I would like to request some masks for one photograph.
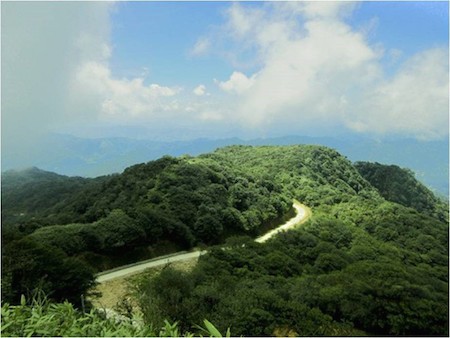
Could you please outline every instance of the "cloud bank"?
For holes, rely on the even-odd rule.
[[[112,14],[120,8],[120,4],[101,2],[9,2],[2,4],[2,80],[4,84],[2,94],[2,139],[4,152],[23,153],[32,149],[35,141],[50,131],[83,129],[86,125],[123,124],[137,124],[148,123],[155,119],[171,118],[184,111],[178,97],[182,90],[182,86],[170,87],[157,83],[147,83],[147,74],[131,78],[118,78],[109,64],[115,49],[111,41]]]
[[[44,2],[3,2],[2,8],[2,153],[25,154],[33,149],[35,140],[47,132],[68,121],[73,122],[74,116],[78,115],[81,119],[88,115],[95,115],[94,111],[90,110],[83,104],[79,109],[69,103],[71,81],[74,71],[83,60],[106,58],[110,53],[108,43],[110,27],[110,15],[111,5],[106,3]]]
[[[279,4],[266,4],[262,9],[233,4],[226,14],[227,21],[223,26],[221,38],[231,40],[244,48],[254,48],[257,52],[257,59],[261,66],[255,73],[246,75],[238,69],[231,74],[229,79],[216,82],[223,91],[238,96],[231,114],[241,124],[266,129],[271,128],[274,124],[290,126],[297,124],[299,132],[325,125],[343,126],[351,131],[370,133],[375,135],[398,134],[423,138],[438,138],[448,136],[448,53],[443,47],[421,52],[407,60],[393,76],[389,77],[383,72],[383,51],[377,46],[371,46],[363,32],[357,31],[345,22],[345,17],[351,14],[354,4],[345,2],[290,2]]]
[[[411,56],[393,73],[386,73],[386,63],[405,59],[401,50],[383,50],[382,46],[368,43],[367,30],[357,30],[346,22],[358,5],[352,2],[325,2],[289,2],[250,4],[232,3],[223,14],[224,22],[211,28],[199,37],[187,54],[188,60],[219,56],[234,66],[228,77],[219,78],[213,74],[207,83],[204,73],[187,86],[184,78],[175,86],[152,82],[147,73],[129,78],[119,78],[110,64],[115,45],[111,42],[112,12],[120,9],[120,5],[101,2],[6,2],[2,4],[2,82],[2,148],[12,152],[31,151],[34,138],[47,131],[70,125],[118,124],[152,126],[165,134],[170,129],[202,130],[201,136],[216,137],[222,132],[230,136],[237,130],[244,130],[239,136],[264,136],[275,130],[291,133],[312,134],[317,131],[346,131],[377,135],[398,135],[429,139],[448,137],[448,99],[449,95],[447,47],[436,47]]]
[[[176,88],[170,88],[156,84],[144,85],[144,78],[122,79],[117,79],[113,77],[110,70],[106,64],[91,61],[82,64],[76,73],[73,92],[82,97],[87,97],[92,96],[100,105],[95,109],[100,112],[102,118],[132,118],[145,116],[150,118],[152,114],[173,109],[173,103],[166,99],[176,95],[180,90]]]

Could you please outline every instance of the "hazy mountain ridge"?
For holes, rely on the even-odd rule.
[[[1,177],[2,199],[2,222],[10,223],[26,219],[31,220],[37,214],[51,214],[60,203],[64,203],[65,200],[80,192],[89,185],[94,185],[98,182],[103,181],[101,177],[96,179],[77,177],[71,177],[43,170],[34,167],[22,170],[9,170],[2,173]]]
[[[419,179],[429,187],[443,195],[448,196],[448,179],[449,175],[448,166],[449,159],[448,140],[440,141],[420,141],[413,139],[398,139],[379,141],[356,136],[351,136],[344,138],[322,137],[290,136],[262,139],[245,140],[234,138],[216,140],[208,139],[196,139],[188,141],[154,141],[145,139],[111,138],[85,139],[63,134],[53,134],[35,145],[24,159],[19,159],[5,148],[2,153],[2,170],[35,166],[42,169],[66,175],[93,177],[122,171],[127,167],[136,163],[145,162],[159,158],[165,155],[176,156],[187,154],[194,156],[212,151],[220,147],[236,144],[249,145],[279,145],[312,144],[322,145],[334,148],[346,156],[352,161],[363,161],[378,162],[386,164],[394,164],[409,168],[414,171]]]

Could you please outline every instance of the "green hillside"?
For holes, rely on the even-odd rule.
[[[22,171],[14,171],[12,170],[4,172],[1,177],[2,201],[2,224],[5,225],[21,223],[22,224],[32,220],[36,224],[36,218],[41,219],[41,224],[48,224],[52,222],[65,222],[60,216],[55,214],[59,204],[63,203],[82,191],[88,186],[95,186],[96,183],[102,180],[101,177],[95,180],[78,177],[69,177],[46,171],[33,167]]]
[[[408,169],[401,168],[395,165],[384,165],[377,163],[361,162],[357,162],[355,166],[363,177],[371,183],[380,193],[385,199],[405,206],[414,208],[418,211],[440,219],[444,221],[448,221],[448,208],[446,202],[439,199],[425,186],[415,178],[414,173]]]
[[[182,331],[189,331],[192,325],[208,318],[224,333],[230,326],[234,335],[272,335],[293,332],[298,335],[427,334],[448,334],[448,225],[444,206],[430,191],[425,189],[406,171],[359,163],[355,165],[333,149],[317,146],[230,146],[196,157],[167,157],[128,168],[121,174],[87,180],[44,173],[18,184],[13,175],[2,176],[2,204],[5,214],[2,236],[2,298],[10,303],[18,302],[21,294],[39,286],[56,301],[68,299],[66,291],[76,279],[77,290],[69,295],[73,302],[93,284],[88,271],[99,270],[174,251],[196,247],[224,244],[232,250],[212,249],[202,257],[193,271],[182,273],[166,269],[155,278],[143,278],[137,286],[139,305],[146,323],[160,328],[166,319],[178,322]],[[290,217],[293,197],[312,209],[313,218],[299,229],[280,235],[264,244],[255,243],[250,239]],[[68,277],[60,281],[61,270]]]

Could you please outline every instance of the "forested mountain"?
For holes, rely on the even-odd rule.
[[[166,269],[155,279],[144,278],[138,285],[139,302],[146,322],[156,327],[164,325],[164,320],[177,321],[184,332],[207,317],[223,332],[230,326],[234,335],[269,335],[294,333],[298,335],[425,334],[448,334],[448,209],[426,190],[405,170],[364,163],[354,165],[335,150],[319,146],[229,146],[201,156],[163,157],[158,160],[129,167],[121,174],[89,179],[71,178],[38,171],[2,175],[2,263],[2,298],[9,302],[19,302],[21,294],[39,286],[55,300],[69,299],[76,304],[80,294],[86,291],[93,282],[92,272],[139,259],[195,246],[225,244],[230,250],[215,248],[202,257],[192,272],[181,273]],[[313,213],[313,219],[299,229],[285,233],[263,244],[252,242],[251,238],[290,216],[293,197],[309,206]],[[402,187],[391,188],[398,180]]]
[[[48,218],[55,217],[59,220],[57,215],[54,215],[54,210],[58,209],[58,204],[63,203],[68,199],[79,193],[88,185],[94,186],[98,182],[102,181],[101,177],[95,180],[78,177],[69,177],[46,171],[34,167],[20,171],[7,171],[2,174],[1,186],[2,190],[2,224],[9,224],[19,222],[23,224],[25,220],[33,220],[41,215],[45,215]]]
[[[402,168],[395,165],[383,165],[378,163],[360,162],[356,162],[355,166],[363,177],[371,183],[380,193],[385,199],[405,206],[414,208],[418,211],[440,219],[445,222],[448,218],[446,202],[436,197],[431,191],[415,178],[415,174],[411,170]]]
[[[427,141],[412,139],[392,139],[376,140],[355,135],[349,135],[338,137],[312,137],[296,135],[289,136],[246,140],[237,138],[213,139],[202,138],[187,140],[173,141],[176,136],[172,135],[171,140],[154,140],[146,139],[151,133],[142,135],[137,139],[122,137],[82,138],[64,134],[50,134],[36,142],[29,152],[20,157],[11,149],[2,149],[2,169],[25,168],[33,165],[46,170],[53,171],[66,175],[78,175],[92,177],[121,172],[130,165],[144,161],[155,160],[165,155],[178,156],[189,154],[193,156],[214,151],[217,148],[232,145],[275,145],[280,146],[302,144],[312,144],[330,147],[335,149],[346,156],[352,161],[367,161],[394,164],[412,169],[425,184],[444,196],[448,196],[449,174],[448,168],[449,158],[448,140],[436,141]],[[135,131],[132,135],[139,136]]]

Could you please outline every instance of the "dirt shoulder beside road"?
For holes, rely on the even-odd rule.
[[[120,301],[126,300],[127,303],[133,307],[133,311],[137,311],[139,308],[134,300],[132,288],[133,286],[133,281],[136,277],[139,278],[139,274],[143,272],[141,270],[137,273],[117,277],[103,282],[97,285],[94,291],[100,292],[102,296],[90,299],[92,303],[96,308],[105,309],[114,309]],[[198,256],[192,258],[170,263],[173,268],[183,271],[189,271],[197,264]],[[152,268],[152,272],[157,273],[164,268],[165,265],[160,265]]]

